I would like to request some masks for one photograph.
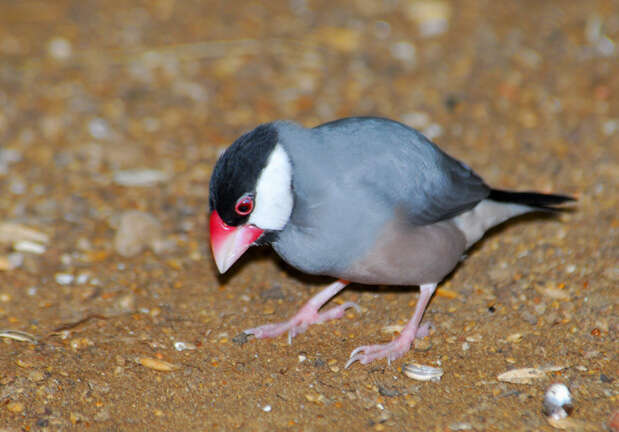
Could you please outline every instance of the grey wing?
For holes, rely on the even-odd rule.
[[[422,183],[418,185],[413,193],[418,197],[424,197],[420,199],[414,198],[408,203],[414,206],[408,206],[412,222],[427,224],[436,222],[454,217],[474,207],[489,195],[490,189],[477,174],[472,171],[469,167],[441,152],[443,154],[437,157],[437,164],[440,168],[440,175],[429,173],[424,176]]]
[[[385,200],[385,204],[393,206],[404,213],[411,223],[418,225],[430,224],[453,217],[472,208],[489,195],[490,189],[479,176],[467,166],[445,153],[419,132],[398,122],[379,118],[352,118],[325,125],[330,132],[346,136],[351,146],[350,151],[362,156],[363,162],[347,174],[358,179],[380,199]]]

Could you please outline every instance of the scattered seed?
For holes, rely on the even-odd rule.
[[[562,370],[566,368],[566,366],[562,365],[547,365],[549,366],[545,366],[538,368],[541,370],[547,373],[550,372],[556,372]]]
[[[19,358],[16,361],[16,365],[21,368],[28,368],[32,367],[32,364]]]
[[[421,381],[439,381],[444,373],[441,368],[437,368],[430,366],[413,363],[411,364],[405,364],[402,369],[403,373],[410,378]]]
[[[139,359],[139,363],[148,368],[153,369],[159,371],[166,372],[173,371],[179,369],[179,366],[165,361],[149,357],[143,357]]]
[[[564,284],[560,284],[560,285],[556,287],[550,286],[536,286],[535,289],[541,294],[549,298],[556,300],[566,300],[570,299],[569,293],[565,289]]]
[[[436,295],[442,297],[450,299],[455,299],[459,297],[459,293],[455,291],[450,290],[446,288],[441,287],[436,290]]]
[[[512,383],[517,384],[532,384],[533,380],[545,378],[546,374],[546,371],[536,368],[520,368],[518,369],[514,369],[500,374],[496,377],[500,381]]]

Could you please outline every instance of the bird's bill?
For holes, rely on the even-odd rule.
[[[262,234],[264,231],[256,226],[248,224],[236,226],[229,226],[223,221],[216,211],[213,211],[210,216],[209,224],[210,236],[210,243],[215,262],[220,273],[225,273],[245,252]]]

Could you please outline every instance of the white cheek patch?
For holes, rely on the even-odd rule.
[[[281,146],[277,144],[271,154],[265,167],[259,177],[257,182],[255,196],[255,204],[254,209],[248,221],[249,223],[266,230],[281,230],[287,223],[290,217],[293,205],[293,197],[291,188],[292,174],[292,169],[290,161],[287,154]]]

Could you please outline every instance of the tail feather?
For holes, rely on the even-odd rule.
[[[576,199],[570,196],[555,194],[546,194],[535,192],[519,192],[491,189],[488,199],[498,202],[521,204],[543,210],[560,210],[554,206],[567,202],[576,201]]]

